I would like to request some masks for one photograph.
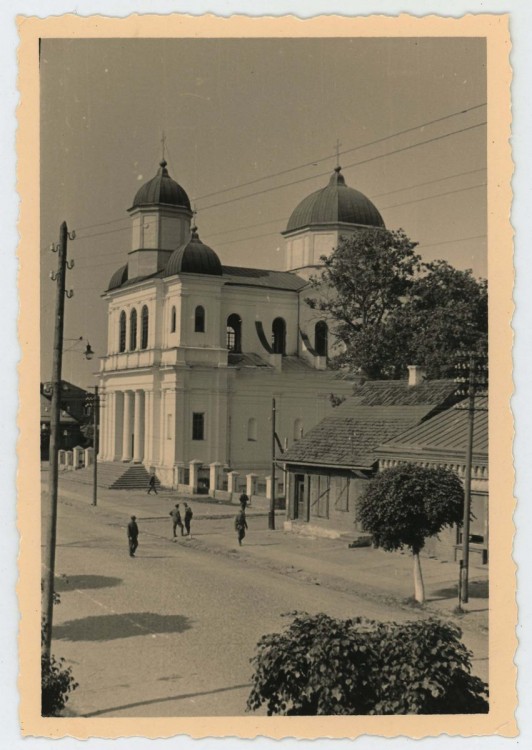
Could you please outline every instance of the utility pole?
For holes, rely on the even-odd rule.
[[[54,584],[58,489],[58,456],[60,433],[61,382],[64,316],[64,304],[65,296],[71,298],[74,292],[65,290],[66,270],[73,268],[73,263],[67,264],[67,243],[69,236],[66,222],[62,222],[60,229],[59,245],[52,245],[51,250],[58,253],[58,265],[57,272],[51,272],[50,276],[52,280],[57,282],[52,372],[52,386],[49,485],[49,511],[45,539],[43,586],[44,631],[43,656],[50,659],[53,616]],[[69,237],[74,240],[75,232]]]
[[[272,460],[271,483],[271,492],[270,507],[268,519],[268,526],[269,530],[275,530],[275,506],[276,484],[276,465],[275,461],[276,445],[276,402],[274,397],[272,400]]]

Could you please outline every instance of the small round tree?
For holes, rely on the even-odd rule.
[[[414,559],[414,588],[416,601],[422,603],[424,599],[424,589],[419,556],[427,538],[434,536],[445,528],[462,522],[464,498],[462,483],[453,471],[441,468],[424,468],[409,463],[385,470],[374,477],[368,485],[359,502],[357,518],[364,530],[372,534],[374,544],[388,551],[392,551],[406,547],[411,549]]]

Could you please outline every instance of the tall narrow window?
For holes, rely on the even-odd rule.
[[[194,328],[195,332],[205,332],[205,311],[203,306],[197,306],[195,310],[195,326]]]
[[[301,419],[297,418],[294,422],[293,439],[295,440],[299,440],[303,435],[303,423]]]
[[[192,440],[204,440],[204,413],[197,413],[193,413],[192,430]]]
[[[121,311],[119,321],[119,352],[125,352],[126,348],[126,315],[125,311]]]
[[[176,330],[176,308],[177,307],[173,306],[171,312],[171,317],[170,332],[175,334]]]
[[[130,335],[129,350],[135,350],[137,346],[137,312],[134,307],[130,315]]]
[[[272,326],[272,346],[274,353],[281,354],[285,354],[286,344],[286,325],[285,320],[279,317],[274,320]]]
[[[144,305],[141,312],[141,349],[146,349],[148,346],[149,320],[149,316],[148,307]]]
[[[326,321],[319,321],[315,327],[315,350],[318,356],[326,357],[328,352],[328,329]]]
[[[248,435],[247,437],[248,441],[257,441],[257,420],[254,418],[250,418],[248,421]]]
[[[241,328],[242,322],[240,316],[236,314],[231,314],[227,320],[227,325],[226,329],[227,333],[227,349],[232,352],[239,353],[241,352]]]

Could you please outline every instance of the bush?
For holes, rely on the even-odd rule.
[[[78,687],[72,675],[72,671],[70,667],[64,667],[65,659],[57,659],[52,655],[48,658],[42,655],[41,660],[41,710],[42,716],[59,716],[67,703],[69,697],[69,693]]]
[[[379,623],[363,618],[340,620],[321,614],[295,613],[295,619],[283,632],[264,635],[257,645],[257,654],[250,660],[255,669],[246,709],[255,710],[265,703],[269,715],[308,715],[485,713],[488,709],[486,684],[471,674],[471,654],[460,641],[461,632],[458,627],[432,619],[397,624],[393,622]]]

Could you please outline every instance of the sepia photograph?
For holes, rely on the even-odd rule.
[[[37,82],[38,161],[30,166],[38,181],[38,200],[32,205],[38,258],[27,272],[27,300],[33,295],[33,369],[22,363],[33,392],[39,375],[40,423],[31,458],[41,493],[34,491],[33,522],[40,518],[40,559],[25,583],[41,606],[39,716],[61,737],[61,722],[97,720],[237,717],[268,734],[268,722],[280,717],[439,717],[437,728],[458,717],[478,732],[500,709],[501,678],[493,663],[494,610],[490,584],[494,559],[511,563],[511,443],[493,454],[491,426],[505,416],[511,388],[509,314],[493,305],[511,301],[512,254],[508,194],[494,207],[489,186],[509,189],[508,172],[495,170],[509,163],[507,131],[492,124],[499,110],[509,111],[509,97],[495,102],[488,86],[489,26],[438,29],[436,34],[399,26],[400,34],[293,32],[179,34],[159,21],[159,33],[59,33],[37,23],[28,49]],[[498,654],[512,677],[512,610],[508,609],[508,644]],[[343,723],[340,736],[355,736],[371,725]],[[493,264],[489,251],[498,230],[504,241]],[[500,517],[490,508],[494,479]],[[31,653],[39,653],[38,631],[34,627]],[[489,364],[506,367],[502,380]]]

